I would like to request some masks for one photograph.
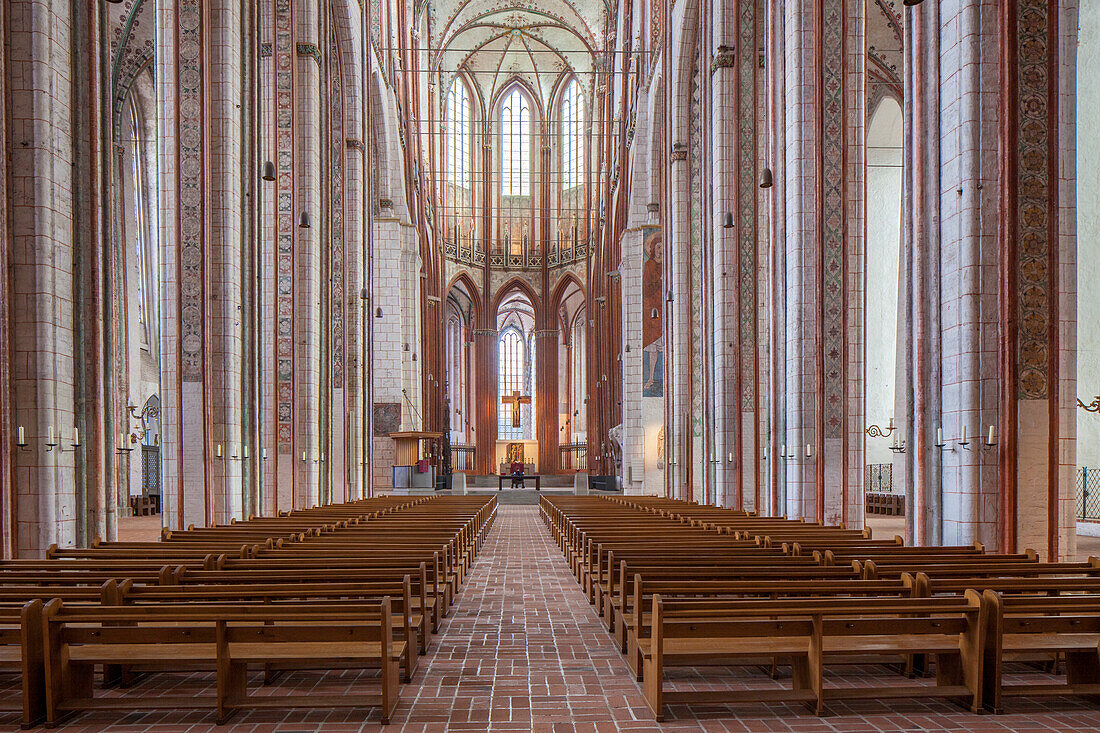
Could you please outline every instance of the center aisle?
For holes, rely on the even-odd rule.
[[[456,601],[412,683],[403,687],[401,704],[388,731],[486,730],[497,731],[659,731],[626,664],[576,582],[560,552],[540,522],[536,506],[499,506],[496,521]]]

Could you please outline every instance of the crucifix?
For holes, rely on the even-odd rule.
[[[530,396],[521,396],[519,390],[514,390],[510,396],[501,396],[501,404],[511,404],[512,408],[512,427],[517,428],[521,427],[521,405],[527,404],[531,404],[531,400]]]

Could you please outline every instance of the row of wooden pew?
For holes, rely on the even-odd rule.
[[[899,537],[879,541],[868,532],[649,497],[543,497],[539,513],[568,559],[577,578],[643,686],[644,695],[657,720],[663,719],[665,705],[682,703],[803,702],[820,715],[829,700],[945,697],[958,700],[974,712],[1000,712],[1011,695],[1100,695],[1100,562],[1041,562],[1036,552],[989,554],[982,546],[906,547]],[[668,690],[665,669],[703,666],[764,666],[766,680],[750,689]],[[897,664],[898,675],[845,676],[843,684],[827,684],[827,675],[840,665]],[[1010,683],[1004,665],[1019,662],[1037,673]],[[790,667],[789,685],[776,685],[779,667]],[[1065,669],[1061,680],[1045,673]]]
[[[399,700],[400,684],[416,674],[418,656],[426,653],[496,515],[495,497],[381,497],[205,528],[163,533],[159,542],[96,542],[88,549],[50,548],[45,559],[0,561],[0,671],[20,676],[20,699],[7,698],[5,710],[21,712],[23,725],[53,724],[85,710],[214,709],[221,724],[241,709],[377,707],[387,723]],[[289,670],[372,670],[362,693],[346,694],[273,694],[275,688],[255,691],[257,681],[268,686]],[[178,694],[166,694],[160,674],[206,672]]]

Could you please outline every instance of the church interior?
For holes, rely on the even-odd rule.
[[[0,12],[0,730],[237,731],[889,731],[1100,730],[1100,204],[1100,0],[3,0]]]

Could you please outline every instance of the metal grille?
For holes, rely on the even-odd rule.
[[[475,446],[466,444],[452,444],[450,449],[451,455],[451,468],[452,472],[466,472],[474,470]]]
[[[160,496],[160,446],[142,446],[142,490],[144,495],[151,496]]]
[[[582,471],[587,471],[587,443],[561,444],[560,451],[561,467],[563,470]]]
[[[873,493],[877,494],[886,493],[893,493],[892,468],[893,464],[869,464],[867,467],[867,474],[866,493]]]
[[[1081,519],[1100,520],[1100,469],[1096,468],[1080,467],[1077,472],[1076,491],[1076,518]]]

